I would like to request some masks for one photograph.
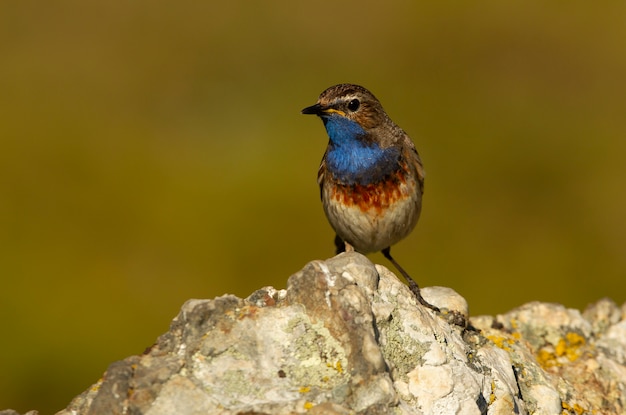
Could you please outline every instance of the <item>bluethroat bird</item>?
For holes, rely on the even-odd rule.
[[[376,97],[364,87],[352,84],[340,84],[331,87],[322,92],[316,104],[303,109],[302,114],[314,114],[322,119],[329,138],[329,142],[318,172],[318,178],[323,206],[326,216],[336,233],[335,242],[337,253],[354,250],[364,254],[380,251],[394,265],[407,281],[412,292],[421,304],[438,312],[438,308],[424,301],[418,285],[390,254],[390,247],[404,238],[414,229],[420,215],[424,181],[424,170],[419,156],[409,136],[391,120]]]

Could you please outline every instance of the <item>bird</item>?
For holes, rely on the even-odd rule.
[[[410,289],[419,303],[435,311],[440,310],[422,297],[419,286],[391,255],[391,246],[408,236],[417,224],[420,215],[424,188],[424,169],[419,155],[409,135],[392,121],[377,98],[368,89],[356,84],[343,83],[329,87],[321,93],[316,103],[303,109],[300,113],[318,116],[323,122],[329,139],[327,147],[319,167],[317,179],[324,212],[335,233],[336,253],[355,251],[366,254],[380,251],[406,279]]]

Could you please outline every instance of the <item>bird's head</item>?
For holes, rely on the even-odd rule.
[[[328,88],[320,95],[317,103],[302,110],[302,114],[311,114],[318,115],[324,122],[327,127],[329,122],[336,122],[341,124],[349,120],[357,124],[364,130],[367,131],[382,125],[388,118],[382,106],[376,97],[368,90],[362,86],[351,84],[340,84]]]

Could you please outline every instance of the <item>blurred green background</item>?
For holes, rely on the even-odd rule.
[[[428,172],[422,218],[412,236],[394,248],[395,256],[421,285],[451,286],[467,298],[473,314],[500,313],[532,300],[556,302],[580,309],[606,295],[622,304],[626,299],[626,2],[487,1],[474,4],[458,2],[322,2],[72,1],[46,2],[7,0],[0,4],[0,322],[0,407],[55,413],[101,376],[111,362],[141,352],[165,331],[185,300],[232,293],[242,297],[265,285],[284,288],[288,277],[309,261],[333,255],[333,235],[320,205],[316,174],[327,140],[321,121],[298,113],[330,85],[342,82],[361,83],[377,95],[393,119],[414,138]],[[389,266],[379,253],[371,259]]]

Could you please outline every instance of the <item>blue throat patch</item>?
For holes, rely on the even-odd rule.
[[[354,184],[367,185],[381,180],[399,168],[398,161],[400,157],[400,149],[393,147],[382,149],[376,142],[364,142],[361,137],[368,133],[356,122],[337,114],[332,114],[321,117],[325,126],[330,139],[329,147],[326,160],[326,166],[336,179],[342,183],[350,185]]]

